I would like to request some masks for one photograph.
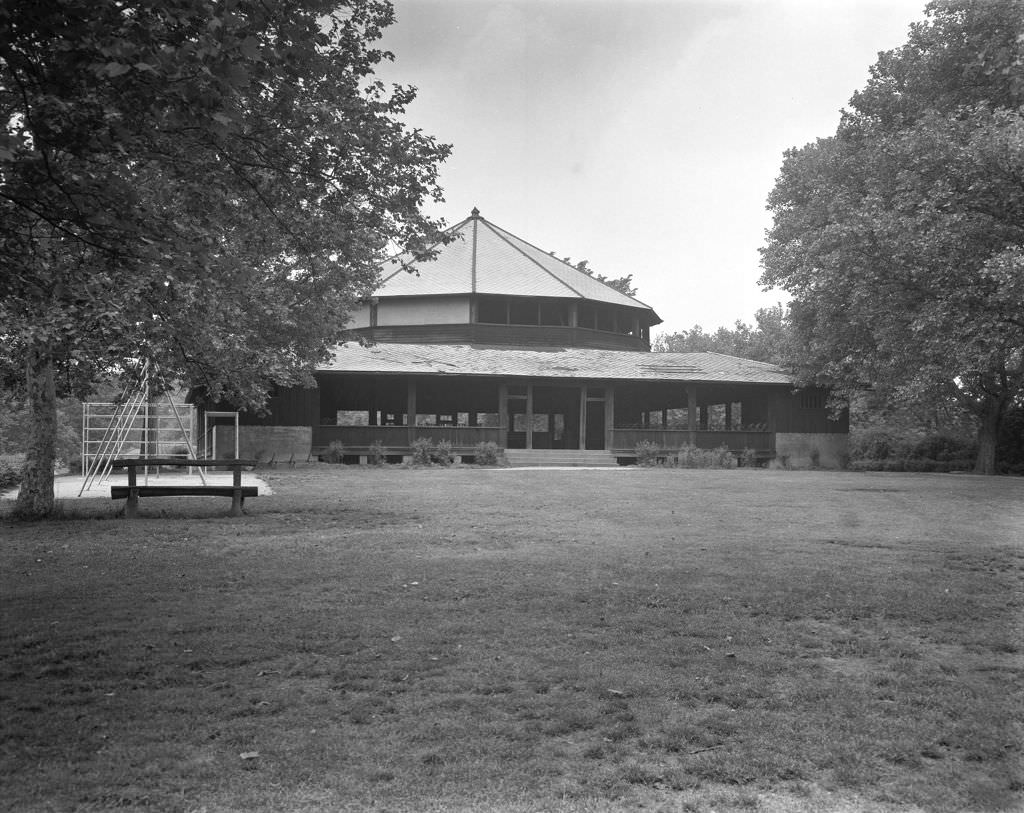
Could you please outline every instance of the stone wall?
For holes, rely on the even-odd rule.
[[[275,458],[278,462],[285,462],[293,458],[297,461],[305,462],[310,455],[312,440],[312,428],[307,426],[244,426],[239,426],[239,457],[243,459],[256,459],[264,462]],[[216,426],[216,441],[218,456],[234,455],[234,426]]]

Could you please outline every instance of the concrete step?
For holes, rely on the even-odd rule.
[[[539,467],[556,466],[579,467],[617,467],[616,458],[607,450],[534,450],[512,449],[505,452],[506,459],[512,467]]]

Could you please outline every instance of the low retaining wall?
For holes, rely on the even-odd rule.
[[[263,462],[275,459],[279,462],[284,462],[293,458],[297,461],[306,461],[310,454],[312,443],[312,427],[280,426],[243,426],[239,426],[239,457],[258,460]],[[234,454],[234,426],[216,426],[217,455],[223,456],[228,453]]]
[[[776,433],[775,465],[797,468],[815,468],[837,469],[845,467],[848,457],[848,433]]]

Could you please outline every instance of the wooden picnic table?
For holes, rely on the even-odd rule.
[[[128,486],[111,486],[111,499],[127,499],[126,517],[133,518],[137,516],[139,498],[145,496],[230,496],[232,500],[231,516],[241,515],[245,497],[258,497],[258,487],[241,485],[242,469],[254,467],[258,461],[243,459],[197,459],[180,457],[117,458],[110,463],[112,469],[128,469]],[[198,468],[230,468],[233,474],[231,486],[199,484],[175,485],[138,485],[137,469],[152,467],[157,468],[163,466]]]

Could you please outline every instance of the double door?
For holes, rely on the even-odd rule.
[[[522,385],[507,385],[507,402],[508,428],[506,446],[512,449],[605,449],[606,420],[604,388],[581,386],[553,386],[526,384]]]

